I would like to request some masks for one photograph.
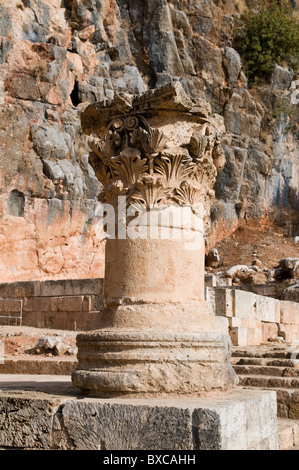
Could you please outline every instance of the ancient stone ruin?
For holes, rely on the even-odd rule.
[[[199,463],[198,450],[271,450],[299,448],[299,269],[298,74],[288,62],[275,63],[268,77],[254,83],[236,39],[236,26],[248,11],[248,0],[0,0],[0,449],[67,450],[99,450],[98,462],[109,452],[108,464],[136,463],[133,457],[113,461],[113,451],[164,451],[192,452]],[[278,0],[291,6],[289,13],[298,23],[298,1]]]
[[[211,120],[208,104],[201,101],[193,103],[186,95],[181,85],[177,83],[139,96],[120,95],[111,103],[98,103],[87,108],[82,117],[84,132],[96,134],[90,140],[92,166],[103,187],[101,198],[104,203],[108,202],[117,211],[114,236],[107,240],[106,250],[104,295],[107,308],[102,317],[102,329],[78,336],[79,366],[72,376],[74,384],[82,389],[104,396],[111,394],[196,394],[213,390],[227,390],[236,384],[236,376],[230,364],[230,350],[226,321],[210,312],[204,296],[204,272],[203,207],[212,196],[212,190],[217,172],[224,165],[224,158],[219,146],[217,131]],[[124,196],[125,210],[133,213],[126,222],[121,218],[118,200]],[[128,231],[135,224],[134,236]],[[134,205],[137,216],[133,217]]]

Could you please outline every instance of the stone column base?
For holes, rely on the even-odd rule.
[[[230,340],[228,336],[218,333],[203,332],[199,333],[160,332],[152,331],[139,332],[118,330],[102,330],[77,335],[78,355],[79,366],[72,374],[72,383],[86,394],[99,397],[120,396],[183,395],[198,395],[213,391],[227,391],[237,384],[238,379],[230,363]]]

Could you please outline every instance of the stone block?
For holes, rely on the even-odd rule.
[[[93,295],[98,295],[103,296],[104,278],[98,278],[96,279],[83,279],[65,280],[45,281],[41,283],[40,294],[42,296],[70,296]]]
[[[84,297],[82,296],[70,296],[68,297],[58,297],[57,304],[57,310],[60,312],[75,312],[82,311],[83,309],[83,305]]]
[[[277,414],[279,418],[283,418],[288,419],[289,412],[289,408],[288,405],[281,403],[277,403]]]
[[[272,339],[276,339],[278,336],[278,325],[275,323],[273,323],[261,322],[262,334],[262,342],[266,342]]]
[[[280,301],[276,299],[270,298],[272,297],[267,297],[256,295],[256,318],[264,322],[275,323],[280,323]]]
[[[27,281],[23,282],[11,283],[10,289],[11,297],[18,298],[31,297],[38,296],[40,291],[40,282],[38,281]]]
[[[299,403],[290,403],[289,408],[289,418],[292,419],[298,420],[299,418]]]
[[[22,397],[13,397],[5,396],[0,398],[0,447],[9,447],[23,449],[51,449],[52,427],[52,419],[60,403],[60,399],[40,399],[36,398],[30,399]]]
[[[45,328],[46,321],[48,314],[47,312],[35,312],[35,317],[36,327],[41,328]],[[53,315],[53,313],[50,314]]]
[[[235,327],[254,328],[262,329],[262,322],[260,321],[258,321],[253,318],[247,318],[241,317],[243,318],[236,317],[228,318],[230,327],[234,328]]]
[[[278,432],[279,440],[279,450],[286,450],[294,446],[294,437],[293,428],[289,422],[283,420],[281,423],[280,421],[278,426],[279,434]]]
[[[221,288],[216,288],[214,289],[215,297],[215,314],[218,316],[233,317],[233,298],[232,291],[231,289]]]
[[[231,328],[229,332],[233,346],[247,346],[247,331],[248,329],[244,327],[233,327],[235,328]]]
[[[40,311],[43,312],[47,311],[52,312],[56,312],[58,308],[58,297],[36,297],[31,300],[32,305],[32,310],[36,312]]]
[[[76,321],[78,312],[73,312],[71,311],[64,314],[61,312],[41,312],[36,318],[36,326],[39,327],[38,325],[42,325],[43,328],[59,329],[66,330],[76,330]],[[78,313],[82,316],[82,311]]]
[[[33,299],[35,298],[30,298],[26,297],[25,299],[24,297],[23,306],[23,312],[32,312],[34,310],[33,307]]]
[[[91,296],[84,296],[82,302],[82,308],[83,312],[86,312],[91,311],[92,307],[92,300]]]
[[[22,317],[22,321],[23,325],[27,326],[36,327],[43,327],[37,320],[37,313],[31,310],[29,311],[24,311]]]
[[[210,287],[216,287],[217,283],[217,279],[215,275],[210,274],[206,274],[205,277],[205,286]]]
[[[76,330],[81,331],[88,331],[97,329],[101,327],[102,325],[102,315],[104,314],[98,311],[90,311],[88,312],[78,312],[76,316]]]
[[[260,345],[262,342],[262,329],[260,328],[248,328],[247,331],[247,345],[249,346]]]
[[[297,303],[289,301],[281,301],[280,304],[280,322],[284,324],[294,324],[299,325],[299,303]]]
[[[9,299],[16,298],[33,297],[39,295],[40,285],[40,281],[23,281],[25,282],[8,283],[4,283],[0,284],[0,297]]]
[[[212,287],[205,287],[205,299],[208,304],[211,311],[216,315],[216,311],[215,296],[215,289]]]
[[[278,326],[279,330],[279,336],[282,336],[286,342],[297,342],[299,339],[299,325],[295,324],[284,324],[280,323]]]
[[[56,296],[54,297],[62,296],[66,295],[66,281],[64,280],[48,280],[50,281],[45,281],[41,282],[40,291],[40,296],[50,297],[51,296]]]
[[[76,295],[100,295],[102,292],[104,279],[77,279],[75,280],[67,280],[65,284],[65,294],[73,296]]]
[[[43,376],[36,381],[33,375],[23,392],[20,379],[14,393],[10,389],[13,383],[8,383],[8,392],[4,391],[7,384],[3,381],[0,394],[0,447],[19,449],[134,450],[250,450],[262,449],[278,450],[278,440],[276,406],[276,393],[271,391],[235,390],[228,394],[212,397],[177,398],[113,399],[77,398],[67,379]]]
[[[237,289],[232,291],[233,301],[233,309],[235,317],[244,318],[256,318],[255,305],[256,307],[256,295],[250,292],[242,291]]]
[[[2,313],[5,314],[11,314],[9,313],[16,314],[20,314],[21,310],[21,304],[20,300],[16,300],[7,299],[3,300],[2,301]]]
[[[104,295],[91,295],[91,305],[90,309],[91,311],[102,310],[105,306]]]
[[[9,288],[10,288],[10,284],[9,284],[4,283],[0,284],[0,297],[3,298],[8,298],[10,297],[10,293]]]
[[[233,346],[249,346],[260,345],[262,342],[262,328],[252,327],[238,326],[240,327],[231,327],[229,331]]]
[[[83,312],[98,311],[104,308],[105,304],[104,305],[104,300],[101,296],[91,295],[84,295],[82,309],[83,307]]]
[[[217,286],[219,287],[224,286],[222,287],[227,286],[227,287],[232,286],[232,279],[230,278],[218,278],[220,277],[216,278]]]

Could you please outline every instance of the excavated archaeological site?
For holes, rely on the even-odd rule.
[[[253,83],[234,38],[237,21],[247,13],[251,2],[239,0],[0,0],[0,450],[194,451],[205,450],[299,450],[299,74],[286,63],[275,63],[269,76]],[[299,19],[299,2],[288,2],[292,17]]]

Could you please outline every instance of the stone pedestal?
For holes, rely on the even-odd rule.
[[[185,451],[191,451],[199,464],[201,457],[196,451],[201,450],[278,450],[278,429],[276,415],[276,393],[272,391],[240,390],[209,397],[195,398],[113,398],[105,399],[85,397],[76,397],[76,389],[71,385],[69,377],[41,376],[19,376],[15,374],[11,376],[4,376],[1,383],[0,400],[0,448],[27,449],[94,450],[109,451],[109,456],[113,456],[113,450],[126,450],[132,452],[126,455],[137,456],[133,451],[146,450],[152,455],[152,450],[163,451],[181,451],[183,456]],[[98,453],[97,459],[105,458]]]
[[[206,393],[215,390],[227,391],[238,382],[230,362],[230,342],[226,324],[210,312],[204,296],[204,211],[208,209],[217,172],[224,164],[216,128],[210,121],[210,110],[206,102],[191,103],[180,85],[176,84],[135,97],[118,95],[113,103],[95,104],[88,107],[83,114],[82,123],[86,133],[95,133],[90,142],[92,152],[90,158],[96,174],[104,187],[100,197],[110,216],[107,220],[109,238],[106,247],[105,270],[105,295],[106,309],[101,330],[77,336],[79,366],[72,376],[74,385],[86,393],[99,396],[186,395]]]

